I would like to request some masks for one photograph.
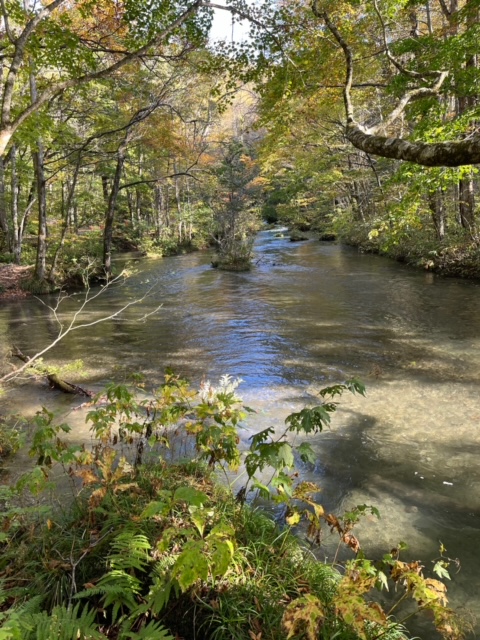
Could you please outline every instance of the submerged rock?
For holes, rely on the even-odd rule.
[[[320,241],[324,241],[331,242],[336,240],[337,238],[336,234],[331,232],[325,232],[320,234],[319,239]]]
[[[291,233],[290,237],[290,241],[293,242],[305,241],[308,240],[308,236],[301,232],[297,230],[293,230]]]

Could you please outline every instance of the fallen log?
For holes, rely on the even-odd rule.
[[[94,396],[93,392],[86,390],[79,386],[59,378],[57,374],[49,373],[47,367],[37,365],[38,370],[48,381],[51,387],[59,390],[65,393],[81,395],[90,398]],[[16,357],[25,363],[30,362],[30,358],[24,354],[15,346],[12,347],[12,356]]]

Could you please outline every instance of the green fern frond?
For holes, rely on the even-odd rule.
[[[55,607],[50,615],[45,611],[26,614],[24,609],[15,611],[15,615],[5,624],[0,628],[0,640],[102,640],[106,638],[98,629],[95,623],[96,612],[84,607],[81,612],[79,603],[72,609],[68,609],[62,606]]]
[[[0,613],[0,640],[25,640],[25,632],[28,631],[28,618],[38,613],[40,609],[40,605],[43,599],[41,596],[37,596],[27,601],[20,606],[14,607]],[[0,601],[3,606],[6,599],[6,593],[3,589],[3,584],[0,593]],[[33,630],[33,625],[29,630]]]
[[[151,544],[145,535],[136,533],[136,534],[131,531],[125,531],[116,537],[112,544],[113,553],[109,557],[110,566],[114,569],[126,571],[133,569],[144,571],[150,560],[149,555],[151,548]]]
[[[125,608],[132,612],[138,605],[136,597],[140,592],[141,584],[134,576],[129,575],[122,571],[112,571],[102,577],[97,587],[79,592],[74,596],[77,598],[90,598],[101,595],[103,607],[113,606],[112,614],[112,621],[117,621],[120,611]]]
[[[128,630],[123,631],[120,633],[119,640],[174,640],[174,637],[158,622],[151,621],[148,625],[139,631],[135,632]]]

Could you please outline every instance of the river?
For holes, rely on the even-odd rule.
[[[83,359],[87,378],[77,382],[97,391],[109,380],[122,380],[131,370],[145,373],[151,382],[160,382],[167,366],[197,383],[203,378],[214,380],[226,373],[244,380],[238,392],[257,412],[243,433],[243,438],[266,426],[281,425],[287,414],[313,400],[321,387],[356,376],[367,385],[367,397],[344,396],[331,428],[312,441],[318,457],[317,465],[301,468],[301,477],[321,484],[324,506],[337,512],[361,503],[374,504],[381,512],[380,522],[369,519],[360,528],[359,537],[372,552],[387,551],[400,540],[408,541],[410,556],[430,562],[442,541],[450,557],[459,558],[463,567],[448,586],[452,605],[479,613],[480,573],[478,543],[480,531],[480,468],[477,457],[480,451],[480,283],[446,279],[346,247],[314,240],[296,244],[270,230],[258,235],[254,269],[243,274],[212,270],[208,253],[199,253],[160,260],[144,260],[134,265],[139,271],[122,286],[107,291],[88,307],[84,319],[91,322],[150,291],[149,296],[117,318],[71,334],[48,354],[48,363]],[[0,336],[2,349],[14,343],[29,355],[50,342],[59,330],[52,313],[40,300],[5,301],[0,308]],[[43,403],[74,425],[73,439],[85,440],[88,436],[82,411],[71,412],[79,400],[27,382],[3,398],[4,409],[32,412]],[[60,305],[60,319],[67,319],[81,298],[75,295]],[[160,304],[162,308],[147,318],[141,318]],[[55,297],[46,298],[43,303],[54,305]],[[9,464],[23,466],[21,457]]]

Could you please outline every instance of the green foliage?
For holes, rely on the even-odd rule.
[[[364,514],[379,516],[376,508],[361,504],[340,516],[329,513],[316,500],[319,489],[313,483],[296,482],[294,470],[296,455],[309,462],[315,459],[307,438],[328,426],[339,396],[346,391],[365,394],[363,385],[355,380],[320,390],[321,404],[288,416],[284,432],[277,437],[272,427],[252,436],[248,452],[240,452],[237,428],[250,410],[243,407],[236,391],[240,381],[224,375],[217,387],[205,382],[197,392],[174,373],[166,373],[164,384],[149,398],[138,399],[134,387],[110,384],[98,406],[88,414],[94,440],[93,450],[68,446],[61,437],[69,427],[53,424],[53,416],[45,409],[37,415],[31,453],[40,464],[3,495],[2,536],[3,554],[0,569],[4,582],[4,609],[0,629],[0,638],[103,638],[171,638],[166,629],[181,635],[185,608],[196,606],[195,624],[212,639],[248,638],[277,639],[339,636],[348,639],[374,640],[380,635],[392,640],[402,637],[403,627],[391,616],[406,597],[416,601],[418,609],[431,611],[437,627],[446,638],[461,638],[461,627],[447,606],[444,584],[423,574],[421,564],[399,560],[402,544],[375,563],[364,556],[353,529]],[[246,496],[249,486],[284,506],[286,526],[281,532],[274,523],[216,484],[212,474],[216,469],[237,468],[243,457],[248,480],[242,494]],[[70,508],[61,511],[17,506],[24,493],[42,490],[55,465],[61,465],[78,490]],[[305,522],[310,543],[320,544],[322,527],[338,534],[338,549],[346,546],[355,556],[339,570],[337,554],[329,567],[306,555],[291,529]],[[193,441],[197,460],[167,464],[160,455],[180,432]],[[375,589],[388,588],[394,583],[399,596],[387,612],[369,598]],[[442,548],[433,570],[441,577],[447,577],[449,563]],[[255,475],[266,469],[274,473],[265,485]],[[297,445],[288,439],[300,433],[306,440]]]
[[[0,459],[6,458],[17,452],[24,440],[22,427],[23,421],[19,416],[8,416],[4,417],[0,416]]]
[[[36,295],[42,295],[50,293],[54,290],[54,286],[50,283],[43,280],[41,281],[33,277],[31,278],[27,278],[23,280],[21,286],[23,290],[29,293]]]
[[[258,220],[259,214],[255,203],[260,194],[260,188],[257,181],[258,167],[253,157],[253,150],[244,143],[237,139],[232,139],[224,150],[221,160],[215,168],[214,173],[218,182],[217,202],[213,205],[214,213],[214,227],[213,234],[217,244],[218,259],[213,264],[224,270],[242,271],[250,269],[255,233],[258,229]]]
[[[330,425],[331,415],[336,411],[338,404],[332,399],[346,391],[365,395],[365,386],[357,380],[353,379],[343,384],[334,385],[320,390],[319,395],[322,399],[322,404],[314,407],[305,407],[301,411],[290,414],[285,420],[287,427],[283,433],[274,440],[270,439],[275,433],[274,428],[268,428],[252,436],[250,448],[245,458],[245,465],[249,479],[265,498],[270,496],[270,490],[255,477],[256,472],[264,470],[267,466],[273,468],[274,472],[271,481],[277,491],[276,500],[283,502],[292,496],[293,486],[293,479],[285,473],[295,468],[295,452],[305,462],[314,462],[314,454],[309,442],[303,442],[294,446],[286,439],[289,434],[302,434],[306,436],[319,433],[326,427]]]
[[[85,639],[98,640],[107,637],[98,630],[98,626],[95,622],[96,612],[85,607],[82,609],[80,603],[74,607],[69,609],[62,606],[55,607],[49,615],[45,610],[30,614],[22,608],[7,612],[7,618],[0,629],[0,639],[5,640],[68,640]]]
[[[81,235],[77,234],[69,234],[65,240],[62,249],[56,275],[56,280],[67,287],[84,287],[89,283],[84,280],[92,280],[102,274],[102,252],[103,250],[101,234],[97,231],[87,231]]]

